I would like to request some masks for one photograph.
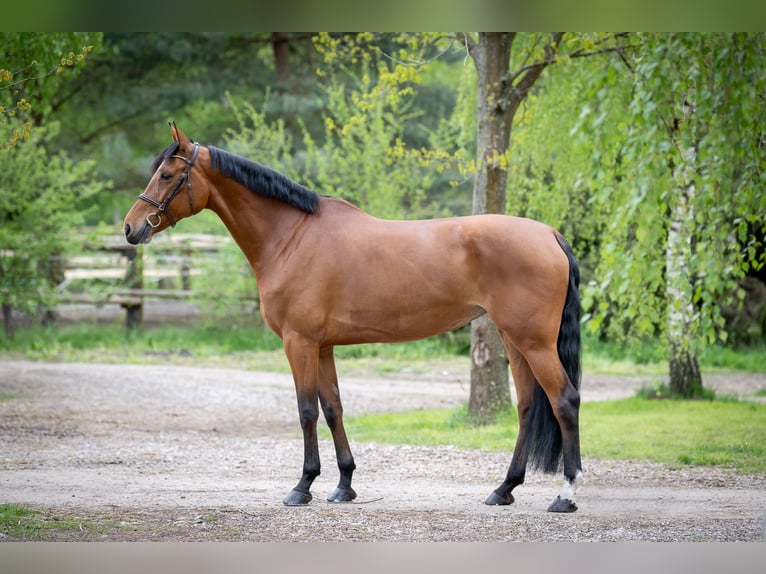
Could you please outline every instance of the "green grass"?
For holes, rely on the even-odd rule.
[[[120,324],[99,324],[79,323],[60,327],[36,327],[18,331],[12,339],[0,338],[0,355],[23,357],[36,360],[82,361],[91,362],[187,362],[224,361],[243,353],[250,353],[254,350],[267,354],[281,351],[281,341],[271,332],[262,328],[212,324],[198,325],[193,327],[172,325],[146,328],[142,330],[128,331]]]
[[[736,469],[746,474],[766,473],[766,405],[732,401],[706,401],[646,400],[639,397],[624,400],[584,403],[581,408],[581,442],[584,455],[599,458],[622,460],[636,460],[666,463],[677,467],[713,465]],[[517,433],[517,423],[514,414],[505,414],[494,424],[477,428],[468,420],[465,407],[456,409],[421,410],[394,414],[390,413],[350,417],[346,420],[347,431],[355,440],[412,445],[455,445],[461,448],[512,451]]]
[[[288,366],[283,354],[281,340],[252,317],[248,322],[202,321],[186,326],[165,325],[148,327],[134,332],[127,332],[120,322],[108,324],[82,323],[51,328],[37,327],[19,330],[12,340],[0,335],[0,357],[22,357],[39,360],[146,363],[156,362],[189,364],[228,365],[254,369],[286,371]],[[383,374],[399,372],[416,373],[437,370],[442,365],[445,370],[468,369],[468,329],[462,329],[441,336],[411,343],[363,345],[336,348],[336,354],[341,372],[365,370]],[[586,336],[583,341],[583,369],[590,373],[622,375],[661,376],[667,373],[667,361],[658,345],[648,341],[628,347]],[[703,373],[728,371],[763,372],[766,361],[766,344],[750,348],[734,349],[718,346],[701,349],[700,358]]]
[[[100,533],[105,528],[75,517],[49,516],[40,511],[22,506],[6,503],[0,505],[0,531],[8,540],[15,541],[48,540],[55,540],[59,538],[72,540],[72,533],[87,540],[91,535]]]

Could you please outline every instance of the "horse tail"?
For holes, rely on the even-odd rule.
[[[580,326],[581,310],[579,290],[580,277],[579,266],[570,245],[564,237],[557,233],[556,239],[569,260],[569,275],[567,293],[561,319],[557,345],[559,359],[572,385],[579,391],[581,376],[581,339]],[[562,456],[562,434],[548,398],[540,384],[536,382],[532,406],[527,421],[527,435],[529,442],[529,464],[548,473],[557,472]]]

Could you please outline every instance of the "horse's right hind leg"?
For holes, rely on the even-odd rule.
[[[575,499],[576,492],[583,479],[581,460],[579,434],[579,417],[580,395],[578,390],[570,381],[560,362],[556,351],[543,349],[528,352],[527,357],[530,366],[545,392],[552,408],[553,413],[560,429],[562,442],[563,466],[565,482],[559,495],[547,509],[552,512],[573,512],[577,510]]]
[[[513,489],[524,482],[529,452],[528,447],[527,419],[532,405],[536,380],[526,360],[504,335],[503,337],[510,364],[513,379],[516,390],[519,425],[519,431],[511,462],[505,480],[498,488],[493,491],[485,501],[486,505],[508,505],[514,503]]]

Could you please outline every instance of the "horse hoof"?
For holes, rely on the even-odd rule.
[[[349,488],[337,488],[328,496],[327,501],[330,502],[350,502],[354,500],[357,496],[356,492],[352,488],[348,487]]]
[[[575,512],[578,508],[576,504],[572,501],[567,499],[562,499],[559,495],[551,504],[548,508],[548,512],[564,513],[568,513]]]
[[[287,506],[301,506],[308,505],[311,500],[312,500],[312,496],[310,492],[302,492],[294,489],[286,496],[282,503]]]
[[[514,499],[513,495],[509,492],[506,496],[500,496],[497,492],[493,491],[485,501],[485,505],[509,505],[513,503]]]

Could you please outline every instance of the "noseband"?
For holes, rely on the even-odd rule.
[[[150,227],[155,228],[159,226],[161,222],[161,215],[164,213],[171,225],[175,227],[176,221],[172,216],[168,208],[170,204],[186,183],[190,208],[190,213],[193,213],[192,192],[190,175],[190,171],[197,157],[200,145],[196,142],[190,159],[177,155],[169,156],[183,160],[187,166],[182,175],[179,181],[168,196],[161,202],[142,193],[137,197],[158,208],[158,212],[147,216],[146,221]]]

